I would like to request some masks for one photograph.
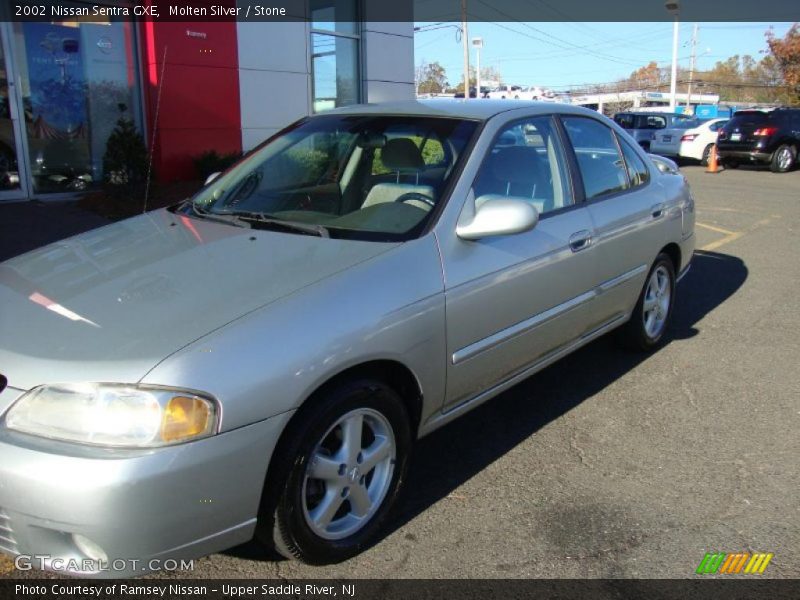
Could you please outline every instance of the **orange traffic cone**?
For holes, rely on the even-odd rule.
[[[718,173],[720,170],[718,162],[716,144],[712,146],[708,161],[708,165],[705,173]]]

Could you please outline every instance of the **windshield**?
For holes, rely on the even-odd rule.
[[[182,210],[193,216],[263,228],[279,226],[281,231],[300,234],[318,234],[333,237],[384,241],[410,240],[421,233],[436,206],[443,201],[450,181],[469,141],[477,128],[477,121],[426,117],[350,115],[326,115],[303,120],[280,133],[252,152],[219,178],[201,190]]]

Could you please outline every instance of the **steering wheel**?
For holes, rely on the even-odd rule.
[[[417,200],[430,207],[431,209],[435,207],[434,201],[429,197],[421,193],[417,192],[409,192],[403,194],[396,199],[395,202],[407,202],[413,200]]]

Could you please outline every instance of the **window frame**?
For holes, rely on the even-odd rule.
[[[643,189],[651,184],[653,173],[650,167],[651,161],[643,159],[639,156],[643,163],[648,175],[647,181],[642,184],[633,186],[630,177],[630,166],[625,156],[625,153],[623,149],[623,144],[625,144],[638,156],[635,146],[642,147],[637,144],[635,145],[627,142],[618,135],[620,134],[612,129],[613,134],[620,152],[623,162],[626,168],[625,170],[628,181],[629,187],[621,192],[616,192],[617,195],[625,192]]]
[[[648,180],[645,184],[637,186],[631,186],[630,177],[628,170],[628,165],[620,145],[619,132],[601,120],[587,115],[573,114],[560,114],[559,120],[564,128],[564,135],[569,145],[570,152],[575,162],[575,166],[578,176],[577,178],[580,184],[580,191],[582,195],[581,203],[588,205],[614,198],[636,191],[642,190],[650,186],[654,177],[653,167],[649,158],[643,159],[649,174]],[[619,155],[625,167],[625,175],[628,186],[626,189],[618,191],[606,193],[592,198],[587,198],[579,165],[577,159],[577,154],[567,133],[565,124],[563,122],[563,118],[579,118],[591,120],[608,129],[612,135]],[[633,144],[629,144],[635,151],[636,149]],[[617,124],[620,129],[625,130]]]
[[[356,70],[354,82],[357,87],[355,103],[341,106],[350,106],[362,103],[363,99],[364,82],[363,78],[364,70],[363,35],[362,8],[360,0],[352,0],[354,5],[354,13],[357,19],[354,23],[354,33],[349,33],[332,30],[314,28],[310,21],[307,30],[308,54],[308,64],[310,79],[311,96],[310,101],[310,115],[324,114],[326,110],[316,111],[314,107],[316,99],[316,86],[314,64],[314,35],[323,35],[335,38],[343,38],[353,40],[356,45]],[[339,105],[333,108],[341,108]]]
[[[562,127],[559,113],[551,112],[552,113],[533,114],[513,119],[502,124],[490,141],[489,150],[482,158],[469,189],[474,197],[474,190],[475,182],[488,161],[491,150],[503,134],[509,129],[521,123],[539,118],[549,118],[556,136],[561,144],[564,157],[564,176],[570,186],[571,204],[539,214],[540,221],[575,209],[583,205],[585,196],[583,192],[582,183],[579,191],[576,187],[575,174],[580,180],[580,174],[575,172],[576,162],[571,147],[567,145],[569,140],[565,140],[565,132]]]

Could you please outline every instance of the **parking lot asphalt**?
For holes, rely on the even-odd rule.
[[[800,577],[800,434],[800,341],[800,271],[796,243],[800,238],[800,171],[780,175],[761,170],[742,168],[713,175],[694,165],[682,167],[696,195],[698,248],[691,271],[680,284],[669,343],[650,356],[619,349],[612,337],[600,339],[420,442],[412,460],[407,487],[385,537],[364,553],[340,565],[317,567],[269,559],[253,543],[196,561],[194,572],[160,573],[155,577],[246,578],[390,578],[605,577],[690,578],[706,552],[771,551],[775,555],[762,577]]]

